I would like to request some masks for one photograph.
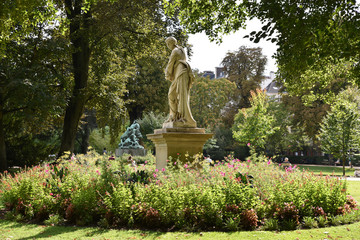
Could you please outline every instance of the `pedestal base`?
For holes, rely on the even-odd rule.
[[[156,168],[159,169],[165,168],[167,164],[167,160],[171,157],[174,159],[178,159],[178,157],[181,162],[185,162],[186,158],[185,155],[187,154],[191,157],[195,155],[203,152],[203,147],[206,141],[214,135],[210,133],[205,133],[205,129],[201,128],[164,128],[162,129],[156,129],[153,134],[148,134],[147,137],[154,142],[156,150]]]

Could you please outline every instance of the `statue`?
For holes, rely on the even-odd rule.
[[[122,149],[143,149],[144,147],[139,144],[139,138],[142,138],[142,135],[140,131],[140,126],[135,120],[132,125],[129,127],[127,129],[123,135],[121,137],[121,141],[119,145],[119,148]]]
[[[168,93],[168,97],[170,110],[169,117],[163,124],[163,128],[180,127],[196,127],[196,122],[193,118],[190,108],[189,104],[190,98],[190,89],[194,80],[194,76],[191,69],[190,65],[186,61],[186,57],[185,52],[183,48],[177,45],[177,41],[174,37],[170,37],[165,40],[167,46],[172,52],[169,59],[165,72],[165,78],[172,82]]]

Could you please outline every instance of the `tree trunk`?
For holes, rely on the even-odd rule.
[[[144,107],[141,107],[137,105],[136,105],[131,108],[130,106],[128,109],[129,116],[130,120],[130,124],[131,124],[136,120],[141,118],[143,113]]]
[[[66,0],[65,3],[67,10],[67,16],[70,21],[70,39],[72,44],[73,50],[72,58],[74,81],[75,82],[74,89],[65,113],[61,145],[58,156],[59,158],[66,151],[73,152],[79,121],[83,113],[85,104],[87,100],[87,87],[90,55],[89,32],[89,24],[88,22],[91,16],[90,11],[83,14],[81,8],[84,2],[81,0],[72,1]]]
[[[7,164],[6,149],[5,140],[5,136],[3,122],[3,116],[2,107],[0,110],[0,172],[6,171],[8,167]]]
[[[81,153],[86,154],[90,145],[89,143],[90,135],[91,131],[97,127],[96,123],[96,119],[94,110],[85,110],[86,118],[85,116],[83,127],[82,125],[81,140],[81,145],[80,149]]]

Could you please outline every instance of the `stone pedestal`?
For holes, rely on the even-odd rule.
[[[180,161],[185,162],[185,154],[189,154],[190,158],[196,154],[203,153],[203,147],[206,141],[214,135],[210,133],[205,133],[205,129],[201,128],[164,128],[162,129],[156,129],[153,134],[148,134],[147,137],[154,142],[156,150],[156,168],[159,169],[166,168],[168,158],[171,156],[173,160],[179,158]]]
[[[146,154],[146,150],[142,148],[130,149],[123,149],[119,148],[115,150],[115,155],[118,156],[122,156],[124,154],[130,154],[132,156],[145,156]]]

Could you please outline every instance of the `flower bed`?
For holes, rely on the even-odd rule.
[[[200,169],[193,169],[190,163],[182,165],[176,162],[169,162],[167,169],[155,169],[153,157],[149,156],[145,163],[134,168],[125,161],[118,158],[112,161],[94,153],[80,155],[70,160],[64,160],[57,166],[44,165],[32,167],[12,176],[6,173],[1,175],[0,192],[0,200],[6,206],[7,218],[27,220],[57,224],[64,223],[82,225],[91,225],[96,224],[102,227],[151,228],[167,230],[171,229],[192,231],[197,230],[251,230],[255,229],[278,230],[336,225],[360,220],[360,214],[357,208],[357,203],[346,193],[346,183],[336,178],[316,176],[306,171],[299,171],[296,167],[284,169],[271,161],[252,162],[229,158],[213,166],[205,165]]]

